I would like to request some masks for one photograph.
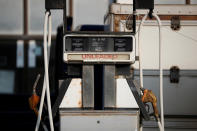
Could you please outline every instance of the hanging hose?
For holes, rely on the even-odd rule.
[[[140,87],[143,88],[144,87],[143,84],[143,75],[142,62],[141,55],[142,57],[141,52],[141,43],[139,37],[140,39],[140,30],[142,26],[148,15],[145,15],[142,19],[142,20],[138,29],[138,48],[139,62],[140,76]],[[141,127],[140,125],[140,131],[144,130],[143,129],[142,125]]]
[[[160,131],[164,131],[164,129],[159,118],[160,117],[155,118],[157,119],[157,123],[160,130]]]
[[[162,47],[161,30],[161,22],[159,18],[156,14],[153,13],[153,15],[156,19],[158,23],[159,29],[159,62],[160,78],[160,100],[161,116],[161,123],[159,118],[157,118],[157,121],[160,131],[164,131],[164,119],[163,102],[163,77],[162,60],[162,50],[160,49],[162,49],[161,45]],[[139,26],[138,33],[138,48],[139,62],[140,78],[140,85],[142,89],[143,87],[143,73],[142,62],[141,47],[140,32],[144,22],[147,19],[148,15],[147,13],[142,19],[142,20]],[[139,129],[142,130],[142,128]]]
[[[163,102],[163,76],[162,61],[162,41],[161,30],[161,26],[162,26],[160,18],[154,13],[153,14],[153,15],[156,19],[158,23],[159,29],[159,63],[160,77],[160,104],[161,108],[160,106],[161,110],[161,123],[163,131],[164,131],[164,117]]]
[[[51,106],[50,94],[49,83],[49,76],[48,71],[50,55],[51,39],[51,34],[52,28],[51,17],[50,12],[47,11],[45,15],[44,32],[44,64],[45,74],[43,87],[42,92],[41,98],[39,111],[36,125],[35,131],[38,131],[40,124],[42,113],[44,103],[45,93],[46,91],[47,93],[47,101],[49,117],[50,127],[51,131],[54,131],[53,119],[52,115]],[[49,27],[48,38],[48,42],[47,39],[47,23]]]
[[[140,76],[140,85],[142,89],[143,87],[143,72],[142,65],[142,61],[141,56],[142,58],[141,51],[141,46],[140,35],[141,27],[142,27],[145,20],[147,19],[148,15],[147,13],[144,17],[143,17],[138,30],[138,48],[139,62]]]

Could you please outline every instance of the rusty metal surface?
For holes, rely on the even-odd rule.
[[[197,15],[159,15],[160,19],[163,21],[171,21],[171,20],[174,16],[178,16],[179,17],[181,21],[193,21],[197,20]],[[128,16],[130,15],[127,14],[122,14],[118,15],[114,15],[114,19],[111,21],[114,21],[114,23],[113,27],[115,32],[119,32],[120,30],[120,25],[121,21],[126,21]],[[140,15],[136,20],[140,20],[142,19],[144,15]],[[149,18],[146,20],[151,20],[156,21],[156,20],[155,18],[151,19]]]
[[[197,5],[190,5],[176,4],[176,5],[171,4],[165,5],[167,4],[163,5],[165,4],[161,4],[159,5],[155,5],[154,12],[158,14],[159,15],[197,15]],[[133,12],[133,6],[130,4],[112,4],[110,8],[110,11],[108,11],[112,14],[132,14]],[[146,14],[147,12],[147,10],[137,10],[137,14]]]
[[[181,21],[196,21],[197,19],[197,6],[195,5],[156,5],[155,8],[154,12],[156,12],[159,16],[162,21],[169,21],[173,18],[171,17],[177,16],[179,17]],[[110,22],[114,24],[113,25],[111,24],[113,26],[114,32],[119,32],[120,30],[120,25],[121,21],[126,21],[130,13],[131,15],[132,13],[132,5],[130,4],[112,4],[110,8],[110,14],[109,16],[108,19],[111,19],[112,22]],[[146,15],[147,11],[148,10],[138,10],[138,12],[139,16],[137,16],[137,20],[141,20],[145,13]],[[150,20],[157,21],[156,20],[155,18],[154,18]],[[113,17],[110,16],[111,15],[113,15]]]
[[[64,97],[60,106],[60,110],[62,108],[81,108],[82,106],[82,91],[81,86],[82,84],[81,79],[72,79],[72,80],[68,88],[67,92]]]

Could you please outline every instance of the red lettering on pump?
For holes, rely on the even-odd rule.
[[[118,55],[113,55],[113,58],[111,59],[117,59],[118,57]]]
[[[82,57],[82,59],[86,59],[86,55],[83,54]]]
[[[81,56],[83,60],[90,59],[117,59],[118,57],[118,55],[116,54],[82,54]]]

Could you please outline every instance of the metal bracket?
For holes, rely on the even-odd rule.
[[[45,0],[45,7],[47,10],[54,9],[63,9],[64,5],[64,4],[63,0]]]
[[[179,79],[180,75],[179,76],[180,69],[178,68],[180,67],[174,66],[170,68],[170,82],[173,83],[179,83]]]
[[[135,0],[136,4],[136,9],[154,9],[154,0]]]
[[[131,15],[129,15],[126,20],[126,29],[129,30],[133,30],[133,16]]]
[[[53,119],[55,117],[61,103],[63,99],[63,97],[64,97],[71,82],[72,78],[67,78],[69,79],[64,80],[61,85],[59,91],[58,96],[53,106],[52,111]]]
[[[171,29],[174,30],[179,30],[181,26],[180,25],[180,17],[178,16],[172,16],[171,21]]]
[[[126,79],[131,91],[132,91],[133,95],[134,96],[137,103],[139,107],[143,117],[145,120],[150,120],[150,117],[147,111],[146,110],[144,103],[142,101],[140,96],[134,83],[132,79],[128,78]]]

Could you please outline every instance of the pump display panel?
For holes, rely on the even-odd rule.
[[[131,35],[104,35],[86,34],[82,34],[78,35],[74,34],[64,35],[64,61],[68,63],[81,63],[79,62],[86,63],[92,62],[101,63],[134,63],[135,61],[135,40],[133,36]]]

